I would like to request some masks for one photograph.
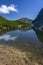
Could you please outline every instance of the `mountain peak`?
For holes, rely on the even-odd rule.
[[[24,17],[17,20],[22,21],[26,23],[32,23],[32,20],[25,17]]]
[[[40,12],[42,12],[43,10],[43,8],[42,8]]]
[[[42,7],[41,11],[40,11],[38,16],[41,17],[43,17],[43,9]]]
[[[43,26],[43,8],[42,8],[35,20],[33,22],[35,27],[39,27]]]

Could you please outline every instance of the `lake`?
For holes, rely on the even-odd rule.
[[[43,42],[42,43],[39,37],[39,36],[43,35],[41,34],[38,35],[39,32],[32,29],[25,28],[25,30],[23,27],[23,29],[11,31],[10,32],[6,32],[5,34],[0,35],[0,44],[3,44],[16,47],[16,48],[25,50],[26,51],[30,51],[28,50],[32,51],[33,49],[42,48],[43,48]],[[43,41],[43,39],[41,40]]]

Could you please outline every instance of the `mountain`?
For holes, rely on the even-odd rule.
[[[18,29],[24,27],[32,27],[32,24],[28,23],[26,23],[26,19],[24,23],[23,20],[8,20],[5,18],[1,16],[0,17],[0,28],[1,30],[6,29]]]
[[[0,25],[4,24],[8,24],[10,22],[8,20],[1,16],[0,17]]]
[[[10,26],[14,25],[15,26],[16,25],[25,24],[29,24],[33,21],[32,20],[27,18],[23,18],[16,20],[8,20],[5,18],[1,16],[0,17],[0,25],[10,25],[8,26],[12,25]]]
[[[43,7],[34,21],[33,20],[34,27],[38,28],[43,27]]]
[[[17,20],[8,20],[5,18],[1,16],[0,17],[0,25],[4,25],[13,26],[21,24],[25,24],[21,21]]]
[[[32,23],[32,20],[27,18],[21,18],[17,20],[22,21],[26,23]]]
[[[1,16],[0,17],[0,26],[7,26],[5,25],[11,26],[13,22],[10,21]]]

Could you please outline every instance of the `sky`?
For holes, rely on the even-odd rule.
[[[43,7],[43,0],[0,0],[0,16],[2,16],[10,20],[16,20],[20,18],[24,17],[34,20],[37,16],[39,12]]]

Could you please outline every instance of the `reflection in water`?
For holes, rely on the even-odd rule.
[[[35,30],[37,36],[39,40],[43,43],[43,31],[37,30]]]
[[[27,31],[25,27],[25,31],[24,29],[12,31],[5,33],[5,34],[0,36],[0,44],[5,44],[11,46],[15,46],[17,48],[24,49],[27,50],[25,49],[29,50],[32,50],[33,48],[37,48],[41,46],[42,46],[42,45],[38,38],[37,37],[37,36],[34,30],[32,29],[28,29]]]
[[[6,33],[2,35],[0,35],[0,44],[6,45],[19,49],[20,51],[31,52],[33,56],[32,55],[32,60],[34,56],[34,59],[35,57],[38,59],[39,58],[40,60],[40,57],[43,58],[43,44],[39,41],[39,37],[43,37],[39,32],[40,31],[38,31],[31,29],[27,29],[26,31],[26,27],[24,31],[24,29],[12,31]],[[37,58],[37,55],[39,57]],[[29,56],[28,53],[27,55]],[[37,32],[37,36],[36,34]],[[39,34],[38,35],[38,33],[39,33]],[[42,39],[43,41],[43,38]],[[30,56],[30,58],[31,58],[31,57]],[[35,59],[35,60],[36,60],[36,59]]]
[[[28,27],[24,27],[26,28],[21,28],[20,31],[24,31],[24,32],[32,29]]]
[[[14,40],[18,37],[17,36],[13,37],[11,35],[7,35],[5,34],[0,36],[0,41],[2,39],[6,41],[13,40]]]

